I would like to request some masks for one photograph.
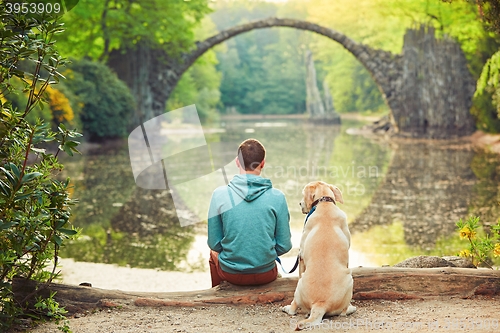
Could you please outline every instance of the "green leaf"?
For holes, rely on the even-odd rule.
[[[12,190],[9,186],[9,185],[0,180],[0,187],[1,191],[6,195],[4,196],[10,197]]]
[[[11,185],[16,186],[18,182],[18,181],[11,172],[2,167],[0,167],[0,170],[3,171]]]
[[[46,151],[46,149],[39,148],[33,147],[31,147],[31,150],[37,153],[45,153]]]
[[[65,145],[59,145],[59,147],[58,148],[62,150],[68,154],[69,156],[73,156],[73,153],[71,149],[68,145],[64,144]]]
[[[31,191],[26,193],[25,193],[15,196],[14,200],[15,202],[18,201],[26,199],[30,197],[33,193]]]
[[[81,137],[84,136],[80,133],[76,131],[70,131],[68,134],[69,137],[73,138],[77,137]]]
[[[63,241],[61,237],[57,235],[54,235],[53,238],[53,240],[52,240],[56,245],[61,246]]]
[[[61,228],[56,231],[58,231],[69,236],[72,236],[77,234],[78,232],[77,230],[67,229]]]
[[[0,230],[4,230],[9,228],[13,226],[19,224],[15,222],[8,222],[6,223],[0,224]]]
[[[58,230],[62,228],[67,222],[68,221],[60,219],[59,221],[58,219],[56,226],[56,230]]]
[[[18,168],[15,164],[11,163],[8,164],[11,170],[15,175],[17,178],[18,180],[20,176],[20,172]]]
[[[66,126],[62,123],[59,124],[59,129],[61,133],[64,133],[66,130],[67,132],[67,130]]]
[[[42,173],[38,172],[33,172],[24,175],[21,181],[21,185],[22,184],[26,183],[34,179],[43,175]]]

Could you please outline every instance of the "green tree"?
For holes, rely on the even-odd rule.
[[[304,52],[306,48],[304,32],[291,29],[276,28],[251,31],[226,42],[227,49],[216,53],[219,60],[218,69],[222,72],[221,95],[221,100],[225,108],[234,108],[241,113],[281,114],[300,113],[305,112],[305,75]],[[266,2],[222,2],[217,3],[216,11],[211,15],[219,30],[226,29],[235,25],[272,16],[280,16],[304,18],[299,10],[291,10],[282,5]]]
[[[192,0],[188,1],[168,0],[150,0],[146,1],[124,0],[80,0],[77,6],[63,17],[67,29],[76,33],[62,35],[58,37],[62,52],[73,57],[89,57],[93,59],[105,60],[113,49],[124,50],[135,47],[139,42],[143,42],[150,47],[163,49],[170,56],[178,55],[192,45],[194,34],[193,30],[204,16],[210,12],[207,0]]]
[[[486,61],[477,84],[477,90],[475,96],[477,100],[483,108],[476,108],[473,110],[478,120],[478,127],[489,132],[500,133],[500,45],[500,41],[497,45],[497,51]],[[477,4],[480,16],[485,25],[488,30],[492,31],[496,34],[497,40],[500,40],[500,1],[496,0],[478,0]],[[496,112],[492,112],[488,102],[491,97],[491,106],[495,108]]]
[[[206,0],[179,1],[175,0],[152,0],[146,1],[124,0],[83,0],[64,18],[69,30],[79,31],[78,35],[61,35],[60,40],[68,54],[78,58],[86,56],[104,63],[111,67],[128,86],[136,102],[136,114],[132,121],[136,124],[151,118],[156,114],[164,111],[166,96],[170,94],[162,86],[168,85],[169,65],[194,46],[195,30],[204,16],[211,11]],[[205,114],[213,113],[214,106],[218,101],[213,85],[202,87],[194,99],[200,110]],[[204,70],[197,74],[206,75],[204,79],[194,81],[200,82],[214,79],[213,71],[207,68],[216,66],[210,61],[205,61]],[[199,86],[189,84],[186,78],[179,89],[186,90],[188,86],[198,90]],[[178,105],[180,97],[179,93],[171,104]]]
[[[63,166],[59,163],[58,156],[61,150],[71,155],[77,151],[79,133],[67,129],[62,123],[56,132],[52,131],[49,125],[40,120],[33,123],[27,121],[28,115],[38,106],[42,105],[44,93],[62,78],[58,68],[67,62],[58,54],[52,36],[63,31],[62,25],[54,17],[25,15],[7,11],[8,6],[12,2],[0,1],[0,92],[4,95],[27,92],[28,97],[24,104],[16,107],[2,98],[0,102],[0,329],[4,330],[17,320],[27,310],[30,303],[35,305],[34,314],[48,316],[59,320],[63,318],[64,312],[53,299],[53,294],[48,298],[36,297],[57,275],[58,253],[65,240],[73,236],[78,232],[69,226],[70,208],[76,201],[70,198],[68,190],[69,180],[61,181],[56,178]],[[14,278],[26,278],[41,282],[39,291],[21,300],[15,298],[12,287]],[[21,62],[29,63],[32,71],[21,70]],[[49,142],[55,142],[57,149],[55,153],[50,152]],[[22,90],[13,82],[15,78],[23,82]],[[61,330],[68,331],[67,325],[62,325]]]

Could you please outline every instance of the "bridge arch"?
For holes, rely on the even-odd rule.
[[[418,137],[443,137],[467,135],[471,133],[474,127],[474,122],[469,112],[475,87],[472,77],[467,68],[465,57],[459,45],[452,41],[437,42],[432,29],[422,28],[414,33],[407,32],[403,53],[397,55],[356,42],[347,36],[335,30],[306,21],[293,19],[272,17],[232,27],[202,41],[196,42],[192,50],[183,54],[177,59],[166,58],[164,51],[150,50],[145,46],[125,53],[115,51],[111,53],[108,63],[129,86],[137,101],[141,121],[147,120],[165,112],[165,103],[185,71],[201,56],[211,48],[237,35],[256,29],[276,27],[286,27],[310,31],[326,37],[340,44],[348,51],[368,70],[381,92],[391,112],[393,124],[397,130]],[[437,48],[432,57],[427,57],[426,53],[441,42],[442,48]],[[438,78],[433,77],[437,65],[445,67]],[[142,84],[133,78],[143,76]],[[428,62],[438,59],[438,64]],[[167,59],[166,63],[157,59]],[[431,77],[422,79],[422,75]]]
[[[273,17],[236,26],[223,31],[200,42],[196,42],[196,48],[192,51],[183,55],[182,66],[178,67],[182,73],[194,63],[194,61],[212,47],[240,34],[256,29],[260,29],[274,27],[287,27],[309,31],[322,35],[337,42],[356,57],[368,70],[373,75],[378,71],[374,62],[370,61],[372,55],[374,50],[362,44],[356,42],[347,36],[335,30],[321,26],[317,24],[301,20],[282,18],[277,18]],[[380,51],[389,54],[388,52]]]

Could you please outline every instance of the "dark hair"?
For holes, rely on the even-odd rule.
[[[254,139],[247,139],[240,144],[238,150],[238,159],[242,167],[247,171],[252,171],[256,169],[260,163],[264,160],[266,151],[264,147],[258,140]]]

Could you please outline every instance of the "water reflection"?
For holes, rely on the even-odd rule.
[[[494,223],[499,215],[499,201],[500,159],[495,155],[475,153],[466,147],[443,143],[399,143],[397,147],[344,133],[347,128],[361,126],[359,122],[345,121],[342,126],[312,126],[302,120],[229,121],[216,130],[205,129],[207,142],[214,146],[232,146],[250,137],[258,138],[267,148],[267,156],[263,176],[270,178],[275,186],[285,193],[290,209],[294,249],[289,256],[296,255],[304,218],[298,204],[303,186],[310,181],[321,180],[335,184],[343,190],[345,204],[340,207],[347,213],[353,238],[353,250],[361,252],[369,262],[377,264],[392,264],[409,256],[433,251],[451,255],[457,246],[457,239],[451,237],[455,232],[455,221],[470,214],[480,214],[487,223]],[[65,160],[66,176],[70,176],[75,187],[74,195],[81,202],[73,208],[72,222],[83,229],[82,237],[63,248],[62,255],[76,260],[108,263],[166,270],[198,271],[207,269],[207,261],[191,252],[194,248],[205,254],[206,222],[182,228],[176,216],[195,221],[205,221],[210,197],[216,185],[202,182],[194,189],[175,185],[172,192],[165,190],[145,190],[135,186],[125,141],[87,147],[82,157]],[[176,195],[176,202],[184,202],[175,209],[171,195]],[[189,166],[197,166],[196,156],[192,156]],[[222,152],[225,160],[236,151]],[[372,254],[382,255],[383,259],[373,261]],[[233,170],[229,168],[227,177],[231,179]]]
[[[394,264],[411,256],[424,254],[441,255],[454,255],[466,246],[457,236],[455,223],[461,218],[466,218],[470,215],[479,215],[486,226],[495,223],[499,216],[497,201],[499,197],[499,171],[500,161],[499,156],[482,152],[475,152],[467,145],[450,142],[401,143],[395,148],[392,162],[384,180],[375,193],[369,206],[351,223],[350,228],[356,242],[364,242],[363,250],[371,249],[372,253],[371,260],[379,264]]]
[[[285,193],[290,209],[294,249],[289,256],[293,259],[298,247],[304,218],[298,204],[303,186],[310,181],[321,180],[335,184],[343,190],[345,203],[341,208],[347,213],[353,238],[352,247],[354,251],[361,251],[367,258],[365,265],[393,264],[414,255],[424,254],[453,255],[465,245],[455,236],[455,221],[470,214],[479,215],[486,226],[495,224],[500,215],[500,158],[496,155],[475,152],[465,146],[442,142],[401,143],[393,147],[358,136],[346,135],[345,128],[360,126],[359,122],[347,121],[341,126],[313,126],[299,120],[283,120],[255,121],[247,120],[227,123],[215,130],[206,129],[206,141],[213,147],[232,147],[212,154],[225,163],[232,159],[238,144],[251,136],[262,141],[267,150],[267,160],[263,175],[271,179],[274,185]],[[61,254],[79,261],[113,263],[135,267],[182,271],[207,270],[206,260],[190,251],[197,247],[202,254],[209,250],[205,245],[206,223],[181,228],[176,217],[180,215],[187,220],[205,220],[211,194],[216,184],[199,182],[194,188],[173,188],[173,192],[165,190],[145,190],[135,186],[125,140],[97,146],[87,146],[82,156],[65,160],[65,176],[70,176],[75,187],[74,196],[81,202],[73,208],[72,222],[83,229],[82,237],[64,248]],[[184,202],[175,210],[171,196],[176,195],[176,202]],[[184,165],[195,167],[198,163],[195,155],[193,160]],[[228,170],[230,180],[234,171]]]
[[[470,209],[473,214],[480,216],[485,226],[489,231],[489,226],[496,224],[500,216],[500,159],[498,154],[482,152],[474,155],[471,164],[471,168],[478,180],[474,187],[474,189]]]
[[[206,264],[198,258],[189,258],[189,251],[200,242],[194,242],[195,237],[206,233],[206,223],[182,228],[177,222],[176,216],[197,221],[205,221],[212,190],[216,187],[212,183],[200,181],[197,188],[183,188],[182,184],[174,185],[172,192],[165,190],[145,190],[135,186],[125,142],[113,142],[105,145],[89,147],[79,159],[66,160],[66,174],[72,178],[75,189],[74,196],[81,201],[74,209],[72,220],[75,225],[83,228],[83,237],[64,248],[62,255],[76,260],[109,263],[167,270],[195,270],[206,269]],[[389,162],[390,149],[363,138],[346,135],[344,129],[354,123],[347,123],[342,129],[338,126],[313,126],[301,120],[264,121],[241,121],[225,124],[222,130],[206,131],[207,142],[213,147],[234,146],[251,136],[260,139],[267,148],[267,160],[263,176],[270,178],[275,186],[285,193],[290,206],[292,227],[295,239],[300,236],[304,216],[299,209],[302,188],[307,182],[320,179],[337,185],[343,189],[346,203],[343,207],[351,219],[370,202],[371,196],[382,179]],[[235,155],[236,147],[229,152],[214,153],[230,160],[225,154]],[[172,194],[177,196],[176,202],[185,202],[181,207],[174,208]],[[191,167],[207,161],[196,161],[196,155],[188,163]],[[228,179],[236,170],[228,168]],[[202,248],[199,252],[203,253],[209,248]]]
[[[79,203],[73,208],[72,221],[74,225],[83,229],[81,238],[65,246],[61,253],[62,257],[69,257],[79,261],[110,263],[145,268],[157,268],[165,270],[175,270],[181,268],[185,270],[198,269],[199,263],[195,262],[188,265],[184,262],[194,238],[195,232],[193,227],[182,228],[177,222],[176,214],[182,214],[188,218],[193,214],[186,208],[176,212],[170,192],[166,190],[145,190],[135,186],[125,141],[119,141],[85,149],[83,156],[65,161],[67,175],[71,176],[75,190],[74,196],[79,199]]]
[[[454,232],[454,223],[467,214],[475,181],[475,177],[470,167],[474,152],[469,150],[459,149],[448,149],[437,144],[416,143],[418,144],[402,144],[396,149],[390,168],[383,183],[376,192],[371,203],[355,221],[351,226],[352,231],[361,231],[374,225],[385,224],[390,224],[395,221],[401,221],[403,225],[405,242],[410,245],[418,245],[422,247],[431,247],[440,236],[447,235]]]

